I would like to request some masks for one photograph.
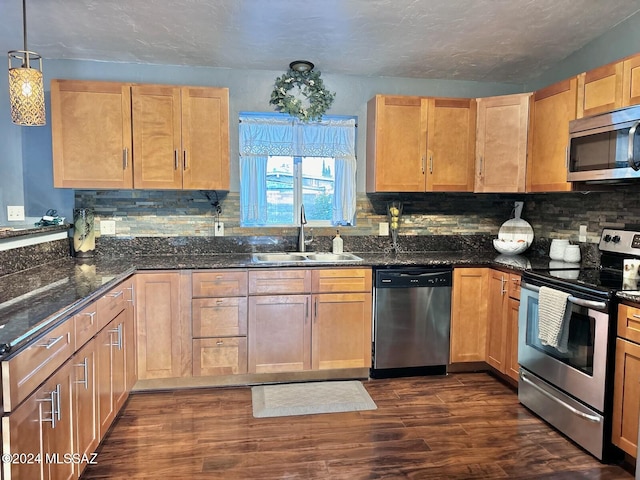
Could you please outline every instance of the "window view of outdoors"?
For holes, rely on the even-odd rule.
[[[330,221],[332,217],[332,209],[335,178],[334,159],[322,157],[298,157],[270,156],[267,163],[267,184],[268,224],[273,225],[294,224],[298,221],[297,216],[298,207],[294,206],[294,188],[302,188],[302,200],[304,204],[307,221]],[[294,182],[294,161],[301,161],[301,182]]]

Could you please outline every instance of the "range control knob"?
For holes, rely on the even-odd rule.
[[[620,236],[618,235],[614,235],[611,240],[612,240],[613,243],[619,243],[620,241]]]
[[[606,243],[607,242],[611,241],[611,235],[607,234],[603,237],[603,239]]]

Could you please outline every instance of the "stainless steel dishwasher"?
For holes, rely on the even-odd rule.
[[[449,347],[451,304],[452,268],[394,267],[375,270],[373,328],[373,348],[371,378],[377,378],[429,374],[445,374],[449,358]]]

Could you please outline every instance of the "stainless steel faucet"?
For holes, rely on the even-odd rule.
[[[300,215],[300,225],[298,241],[298,252],[306,252],[306,245],[309,244],[313,240],[313,236],[310,240],[305,240],[305,234],[304,227],[307,222],[305,214],[304,206],[305,205],[301,204]]]

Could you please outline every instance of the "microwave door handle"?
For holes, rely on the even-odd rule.
[[[640,124],[640,119],[633,124],[629,131],[628,155],[628,163],[631,168],[637,172],[640,168],[640,164],[636,163],[634,159],[634,142],[635,134],[637,129]]]

